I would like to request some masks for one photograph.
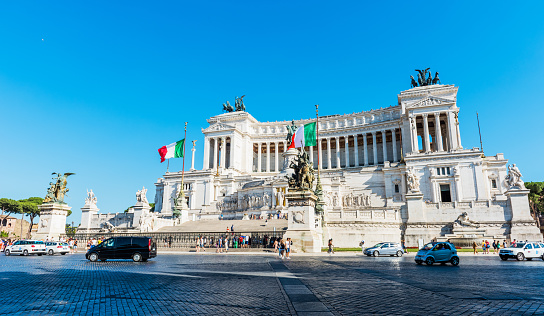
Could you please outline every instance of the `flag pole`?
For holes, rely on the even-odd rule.
[[[185,152],[186,138],[187,122],[185,122],[184,133],[183,153],[182,173],[182,189],[183,191],[184,177],[184,169],[185,155],[186,157]]]
[[[315,209],[317,213],[321,215],[321,221],[320,225],[322,226],[324,222],[324,213],[323,204],[324,206],[323,197],[323,191],[320,178],[320,160],[321,148],[321,144],[319,140],[319,125],[318,121],[319,121],[318,109],[319,105],[316,103],[316,139],[318,162],[318,173],[317,178],[316,189],[314,192],[317,198]]]
[[[170,172],[169,171],[169,159],[167,159],[167,169],[166,173]]]
[[[477,115],[477,120],[479,135],[481,148],[482,154],[483,152],[483,145],[482,140],[480,127],[479,118],[478,112],[476,113]]]

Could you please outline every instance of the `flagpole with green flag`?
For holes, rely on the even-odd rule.
[[[318,113],[318,109],[319,105],[316,103],[316,128],[315,126],[316,140],[318,161],[318,171],[316,187],[315,193],[317,197],[316,205],[315,209],[321,216],[321,225],[323,225],[324,211],[323,207],[324,203],[323,198],[323,191],[320,179],[320,160],[321,148],[321,144],[319,140],[319,125],[318,120],[319,116]]]
[[[184,171],[185,153],[186,134],[187,128],[187,122],[185,122],[184,133],[183,152],[182,174],[181,189],[180,198],[181,196],[182,202],[182,208],[186,207],[186,202],[184,192]]]

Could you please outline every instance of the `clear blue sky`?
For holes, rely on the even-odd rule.
[[[157,148],[183,138],[183,122],[189,121],[188,140],[197,139],[196,168],[202,167],[203,139],[201,129],[207,126],[206,118],[221,113],[221,104],[245,93],[246,110],[259,120],[286,120],[311,117],[314,113],[313,105],[319,103],[322,115],[358,112],[396,104],[398,92],[410,88],[409,76],[418,68],[427,67],[439,72],[442,83],[459,85],[458,101],[463,145],[467,148],[479,146],[476,111],[480,113],[485,154],[504,153],[511,163],[517,163],[527,181],[544,181],[544,172],[541,167],[544,106],[540,96],[544,77],[544,26],[542,22],[543,2],[494,4],[473,2],[395,2],[267,1],[173,1],[169,2],[105,1],[83,3],[70,1],[37,2],[2,1],[0,5],[0,107],[1,111],[0,196],[17,199],[45,195],[52,172],[76,172],[69,180],[70,193],[66,200],[75,213],[67,220],[78,224],[87,189],[94,189],[101,212],[119,212],[135,203],[135,192],[143,186],[149,188],[148,199],[154,201],[154,183],[166,171],[166,163],[160,164]],[[172,159],[170,170],[181,170],[181,159]]]

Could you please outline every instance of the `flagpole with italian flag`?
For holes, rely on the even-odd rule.
[[[184,191],[184,171],[185,153],[186,134],[187,126],[187,122],[185,122],[184,133],[183,150],[183,155],[182,172],[182,176],[181,189],[183,193]],[[184,196],[184,193],[183,194]]]

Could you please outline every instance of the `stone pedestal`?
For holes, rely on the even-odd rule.
[[[85,204],[81,209],[82,213],[81,218],[81,224],[77,230],[79,231],[77,232],[88,232],[92,227],[92,219],[97,215],[99,210],[95,204]]]
[[[61,235],[66,233],[66,218],[69,210],[72,208],[65,204],[53,203],[48,203],[37,206],[40,210],[40,219],[38,225],[38,230],[33,236],[34,239],[50,239],[59,240],[60,236]]]
[[[320,252],[323,244],[322,230],[318,220],[316,221],[315,209],[317,198],[311,191],[294,191],[286,194],[286,198],[288,203],[288,230],[284,237],[285,238],[291,238],[292,242],[292,246],[295,251],[304,252]]]
[[[294,169],[290,167],[291,163],[292,162],[293,162],[298,155],[299,151],[295,148],[291,148],[282,154],[283,160],[284,158],[282,169],[280,175],[283,179],[286,176],[291,177],[292,174],[294,174]]]
[[[403,217],[403,220],[406,224],[404,235],[404,240],[407,247],[413,247],[418,246],[419,240],[423,240],[423,242],[429,242],[433,238],[441,235],[429,230],[426,217],[424,212],[423,195],[419,192],[416,193],[409,193],[405,195],[406,199],[406,211]]]
[[[132,227],[135,228],[139,228],[141,225],[141,221],[139,220],[148,215],[151,208],[149,204],[147,203],[139,202],[131,208],[130,212],[133,212],[134,214]]]
[[[509,205],[512,213],[511,223],[510,238],[512,240],[542,241],[543,237],[535,221],[530,214],[530,209],[528,197],[530,190],[524,189],[510,189],[504,194],[507,196]]]

